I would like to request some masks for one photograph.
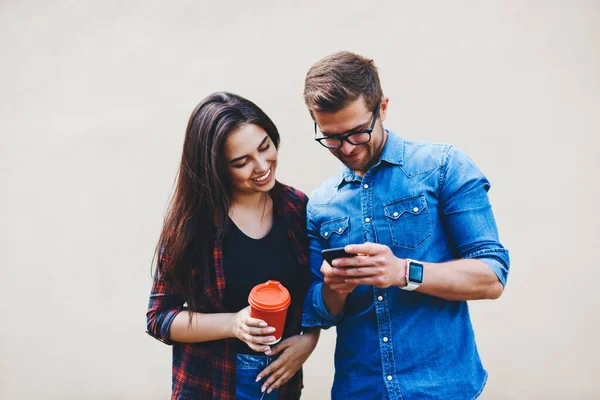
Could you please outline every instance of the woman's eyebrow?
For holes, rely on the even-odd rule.
[[[247,157],[248,157],[248,155],[244,155],[235,158],[229,161],[230,164],[237,162]],[[258,148],[261,148],[268,139],[269,137],[270,136],[266,135],[259,145]]]
[[[267,141],[269,137],[270,136],[266,135],[259,145],[258,148],[261,148],[266,141]]]

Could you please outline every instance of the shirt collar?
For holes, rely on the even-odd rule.
[[[376,166],[382,161],[395,165],[403,165],[404,149],[405,140],[390,130],[386,129],[388,136],[379,160],[375,165]],[[336,181],[338,186],[344,183],[355,181],[360,181],[361,179],[356,173],[347,167],[348,166],[343,165],[338,178]]]
[[[384,161],[390,164],[399,165],[403,165],[404,159],[404,155],[405,141],[399,136],[390,130],[386,129],[388,133],[388,137],[380,158],[380,161]]]

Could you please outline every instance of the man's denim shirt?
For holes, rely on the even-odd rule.
[[[361,178],[344,166],[339,174],[322,185],[313,193],[308,205],[308,228],[312,282],[304,307],[303,326],[337,327],[337,340],[335,356],[335,375],[332,393],[332,399],[473,399],[481,393],[487,378],[476,348],[467,302],[447,300],[394,287],[379,289],[372,286],[359,286],[349,295],[343,312],[337,318],[328,313],[322,299],[321,250],[356,243],[372,242],[388,245],[396,256],[429,262],[442,262],[465,258],[476,258],[487,264],[505,286],[509,267],[508,252],[499,241],[496,225],[487,194],[490,184],[473,162],[463,153],[452,146],[408,141],[388,131],[388,138],[379,161]]]

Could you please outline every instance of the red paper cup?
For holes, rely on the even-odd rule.
[[[274,280],[270,280],[266,282],[256,285],[251,291],[248,300],[251,307],[251,317],[263,320],[270,326],[276,328],[273,334],[275,341],[267,344],[274,344],[280,342],[283,332],[286,318],[287,310],[291,302],[291,297],[288,290],[279,282]]]

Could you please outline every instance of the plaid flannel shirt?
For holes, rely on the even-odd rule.
[[[183,297],[167,282],[158,273],[153,282],[147,315],[147,328],[150,335],[167,344],[173,345],[172,384],[172,399],[207,399],[220,400],[235,399],[236,365],[236,349],[234,339],[227,339],[198,343],[185,343],[173,342],[170,338],[170,327],[173,320],[178,313],[185,309]],[[303,275],[300,279],[305,286],[302,293],[306,293],[309,283],[308,244],[306,233],[306,204],[308,199],[305,194],[291,187],[276,183],[275,188],[271,191],[275,212],[286,220],[289,239]],[[226,282],[224,277],[222,243],[216,240],[213,247],[214,275],[216,279],[211,285],[207,286],[199,299],[200,309],[195,311],[207,313],[215,313],[230,312],[222,305]],[[299,370],[286,384],[281,387],[279,399],[299,399],[302,386],[302,370]],[[305,299],[293,299],[287,317],[291,323],[291,334],[299,334],[301,330],[302,307]]]

